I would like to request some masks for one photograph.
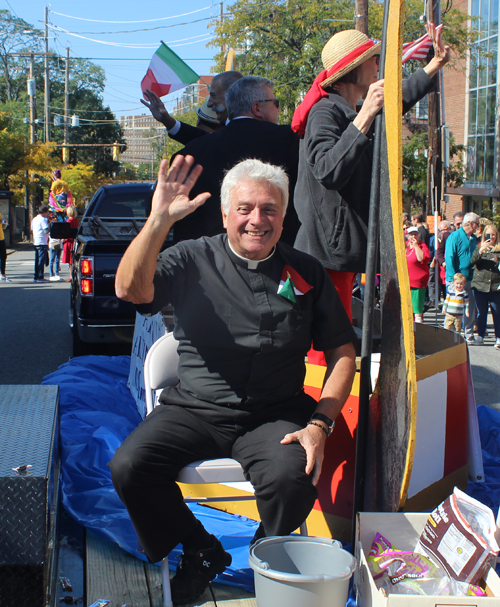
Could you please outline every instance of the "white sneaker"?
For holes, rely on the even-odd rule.
[[[474,336],[473,335],[469,335],[471,336],[466,337],[466,342],[469,344],[474,344],[475,342]]]
[[[477,336],[475,340],[471,342],[471,345],[483,345],[484,343],[484,338],[480,336]]]
[[[50,281],[57,281],[60,279],[56,276],[50,276]]]
[[[10,282],[8,283],[13,282],[8,277],[4,276],[0,276],[0,281],[1,281]]]
[[[62,281],[63,279],[58,273],[56,276],[57,281]]]
[[[496,342],[494,346],[496,349],[500,350],[500,338],[497,338]]]

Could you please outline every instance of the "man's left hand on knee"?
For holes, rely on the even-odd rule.
[[[299,442],[306,452],[306,474],[310,475],[312,472],[312,484],[316,486],[320,477],[324,455],[324,451],[327,435],[320,427],[313,425],[308,425],[307,427],[293,433],[288,434],[282,439],[281,444],[289,444],[295,442]]]

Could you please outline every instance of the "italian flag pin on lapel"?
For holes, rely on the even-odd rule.
[[[299,273],[288,265],[285,265],[282,272],[280,283],[278,287],[277,293],[293,303],[296,303],[296,297],[307,293],[312,287],[302,278]]]

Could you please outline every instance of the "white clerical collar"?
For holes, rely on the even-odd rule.
[[[259,264],[268,260],[273,256],[275,251],[276,247],[273,247],[272,251],[269,256],[264,259],[258,260],[251,260],[242,256],[237,253],[231,245],[231,244],[228,238],[227,242],[230,249],[233,254],[239,259],[247,263],[248,269],[253,270],[257,269]]]

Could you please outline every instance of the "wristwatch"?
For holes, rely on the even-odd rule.
[[[335,421],[331,419],[325,415],[321,413],[314,413],[311,417],[311,421],[316,420],[324,422],[328,427],[327,435],[330,436],[334,429],[335,425]]]

